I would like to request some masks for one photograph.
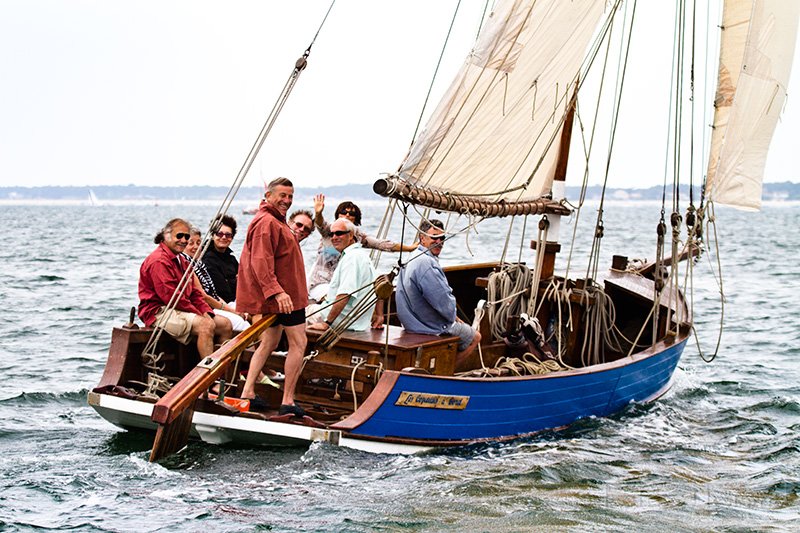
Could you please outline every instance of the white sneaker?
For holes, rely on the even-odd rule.
[[[279,384],[274,382],[270,377],[266,376],[261,379],[259,383],[262,384],[272,386],[276,388],[276,389],[280,389],[280,385]]]

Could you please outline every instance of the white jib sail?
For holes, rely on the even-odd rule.
[[[745,209],[760,209],[763,173],[770,142],[785,101],[796,41],[800,2],[792,0],[726,0],[724,4],[718,85],[715,104],[714,130],[712,136],[706,186],[707,197],[717,203]]]
[[[605,0],[501,0],[497,4],[473,50],[399,170],[401,177],[415,184],[463,195],[478,195],[490,200],[523,200],[534,199],[549,191],[552,182],[563,115],[574,92],[578,73],[590,40],[606,5]]]

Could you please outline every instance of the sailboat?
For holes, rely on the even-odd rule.
[[[93,190],[90,187],[88,195],[88,202],[90,206],[96,206],[100,205],[100,203]]]
[[[679,2],[668,143],[670,183],[656,212],[652,262],[639,263],[615,254],[611,265],[599,266],[604,202],[596,210],[586,268],[572,265],[573,248],[561,219],[580,216],[583,196],[567,199],[565,182],[574,140],[583,132],[588,109],[603,91],[611,94],[612,123],[626,94],[621,77],[609,87],[597,73],[615,61],[607,57],[612,35],[622,35],[620,72],[625,73],[625,44],[633,32],[635,3],[600,0],[499,0],[462,67],[397,170],[373,185],[403,224],[417,224],[409,212],[467,222],[447,225],[448,236],[467,231],[491,217],[521,224],[533,217],[523,262],[501,245],[496,262],[451,267],[445,271],[465,320],[483,333],[480,349],[467,371],[455,372],[456,338],[409,333],[395,319],[383,330],[338,333],[332,343],[309,331],[309,351],[298,387],[297,401],[310,416],[291,420],[271,412],[255,412],[235,401],[243,383],[239,375],[265,322],[259,322],[201,361],[191,348],[162,335],[155,360],[140,357],[151,332],[132,323],[114,329],[105,373],[87,399],[102,417],[123,428],[158,430],[154,453],[175,423],[184,428],[167,453],[191,436],[213,444],[305,445],[316,441],[375,452],[408,453],[440,447],[514,439],[569,425],[582,418],[610,416],[634,402],[652,402],[667,393],[694,325],[685,279],[707,247],[706,229],[717,203],[755,210],[760,206],[761,181],[770,140],[785,100],[797,31],[799,3],[776,0],[729,0],[724,3],[720,34],[719,70],[709,148],[686,149],[695,129],[694,121],[682,120],[700,96],[693,94],[692,31],[692,6]],[[703,188],[698,198],[679,194],[685,178]],[[280,391],[264,385],[257,392],[275,406],[280,402]],[[228,399],[208,395],[208,386],[219,378]],[[625,157],[625,146],[608,150],[607,170],[612,156]],[[276,352],[267,364],[280,371],[283,357]],[[557,269],[559,253],[567,259],[565,268]]]

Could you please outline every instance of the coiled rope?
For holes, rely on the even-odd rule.
[[[527,351],[521,358],[515,358],[503,357],[499,358],[493,367],[489,368],[486,367],[456,374],[456,376],[463,377],[480,377],[485,378],[500,377],[512,375],[516,376],[537,375],[542,375],[554,372],[569,370],[570,368],[555,360],[541,360],[535,355]]]
[[[497,272],[493,272],[488,276],[487,295],[488,318],[492,335],[497,340],[502,339],[507,333],[506,329],[509,318],[519,315],[528,308],[528,295],[531,291],[533,275],[529,268],[521,264],[506,264]]]

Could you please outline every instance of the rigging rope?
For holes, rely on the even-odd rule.
[[[696,330],[692,327],[699,356],[704,362],[709,363],[713,361],[718,354],[721,343],[725,311],[725,297],[724,293],[718,236],[716,228],[714,206],[714,202],[708,202],[707,206],[711,213],[708,218],[707,225],[714,230],[710,234],[708,228],[705,233],[709,235],[713,234],[715,246],[715,256],[717,264],[718,278],[715,272],[711,271],[718,283],[720,298],[720,319],[717,339],[715,348],[713,353],[708,357],[703,353]]]
[[[211,222],[201,245],[194,257],[195,260],[206,251],[211,241],[211,234],[220,223],[221,217],[226,214],[233,200],[265,141],[287,101],[302,71],[306,68],[311,49],[331,11],[336,0],[332,1],[320,25],[311,42],[303,54],[296,62],[281,92],[241,167],[238,173]],[[180,297],[193,278],[193,270],[190,265],[185,271],[165,309],[162,313],[153,330],[143,351],[143,355],[152,353],[160,338],[166,324],[169,315],[175,308]]]
[[[428,90],[413,133],[411,144],[416,140],[417,136],[430,96],[439,71],[440,66],[449,41],[456,18],[461,4],[461,0],[458,1],[440,53]]]
[[[532,272],[525,265],[519,264],[504,264],[500,271],[490,273],[488,277],[487,292],[487,298],[488,318],[492,335],[497,340],[501,340],[507,333],[507,325],[510,318],[514,316],[518,316],[527,308],[528,294],[531,289]]]

